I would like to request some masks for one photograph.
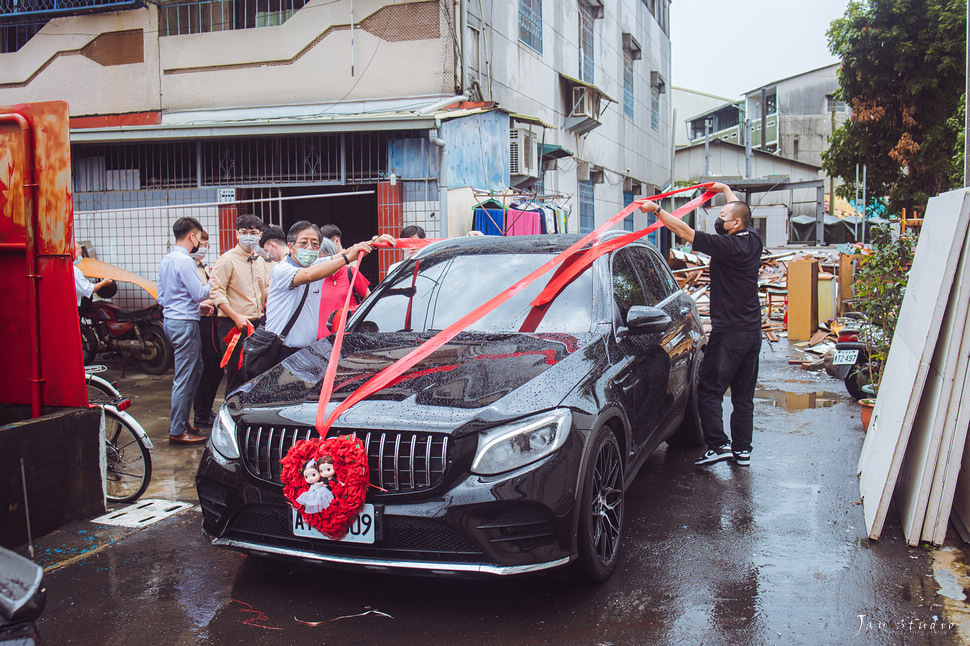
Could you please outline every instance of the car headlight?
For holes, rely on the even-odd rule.
[[[536,461],[552,453],[562,446],[571,426],[571,412],[566,409],[559,409],[483,432],[479,437],[477,453],[471,468],[471,472],[478,475],[493,475],[516,469]]]
[[[210,441],[214,449],[227,458],[239,458],[240,456],[236,436],[236,425],[227,409],[223,406],[219,411],[215,424],[213,425],[210,437]]]

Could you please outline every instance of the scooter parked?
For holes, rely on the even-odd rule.
[[[33,562],[11,551],[0,547],[0,645],[21,646],[34,646],[41,643],[35,624],[43,611],[46,599],[46,590],[43,585],[43,569]]]
[[[856,324],[852,326],[847,326],[839,330],[835,350],[835,355],[832,362],[835,377],[843,381],[849,394],[857,400],[873,396],[862,389],[870,383],[870,348],[866,341],[867,335],[873,334],[873,327],[868,324],[864,315],[857,312],[847,312],[843,317],[855,320]]]
[[[122,356],[126,362],[130,357],[146,374],[159,375],[168,371],[173,363],[173,349],[162,327],[162,308],[156,304],[144,309],[126,313],[116,305],[107,301],[99,300],[83,304],[80,310],[83,356],[86,364],[93,362],[95,356],[100,353],[112,353]]]

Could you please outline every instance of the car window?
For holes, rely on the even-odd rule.
[[[469,254],[444,258],[434,257],[415,259],[419,271],[404,271],[394,284],[382,285],[365,304],[366,310],[357,329],[375,332],[394,332],[404,330],[419,332],[444,329],[512,286],[552,258],[554,254]],[[588,332],[592,325],[592,273],[588,270],[566,287],[551,304],[534,331],[581,333]],[[503,304],[468,327],[469,331],[492,332],[518,332],[528,316],[534,312],[531,302],[542,290],[555,272],[549,272],[515,294]]]
[[[665,299],[673,291],[669,281],[673,279],[667,270],[659,265],[659,258],[645,247],[635,246],[629,249],[634,257],[648,300],[653,305]]]
[[[648,302],[642,289],[635,267],[634,258],[630,248],[622,248],[613,255],[612,276],[612,281],[614,298],[622,316],[625,320],[628,310],[633,306],[653,304]]]

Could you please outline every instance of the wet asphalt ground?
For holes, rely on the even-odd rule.
[[[943,549],[906,547],[894,507],[879,542],[867,540],[855,469],[864,436],[856,403],[848,397],[840,381],[787,364],[795,352],[785,340],[763,347],[751,467],[724,462],[702,469],[691,464],[698,452],[660,449],[649,459],[627,494],[622,561],[613,578],[600,585],[577,584],[552,575],[510,579],[453,580],[335,571],[315,566],[264,560],[209,546],[200,533],[201,516],[197,506],[137,531],[88,522],[72,524],[35,542],[38,562],[45,567],[49,602],[38,627],[46,644],[632,644],[970,644],[970,618],[964,598],[969,553],[952,533]],[[155,439],[153,483],[145,497],[195,502],[194,475],[202,449],[167,445],[169,379],[132,373],[118,383],[133,400],[131,411]]]

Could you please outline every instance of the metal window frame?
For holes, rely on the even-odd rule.
[[[543,54],[542,31],[542,0],[519,0],[519,40],[528,47],[540,54]]]
[[[632,119],[635,118],[634,69],[633,62],[633,57],[628,50],[624,50],[624,66],[623,71],[624,93],[624,114]]]
[[[577,180],[577,196],[579,216],[579,225],[580,233],[587,233],[595,229],[595,184],[594,180]]]
[[[594,83],[595,71],[595,35],[594,31],[595,15],[595,8],[580,0],[579,5],[579,66],[580,80],[589,83]]]

